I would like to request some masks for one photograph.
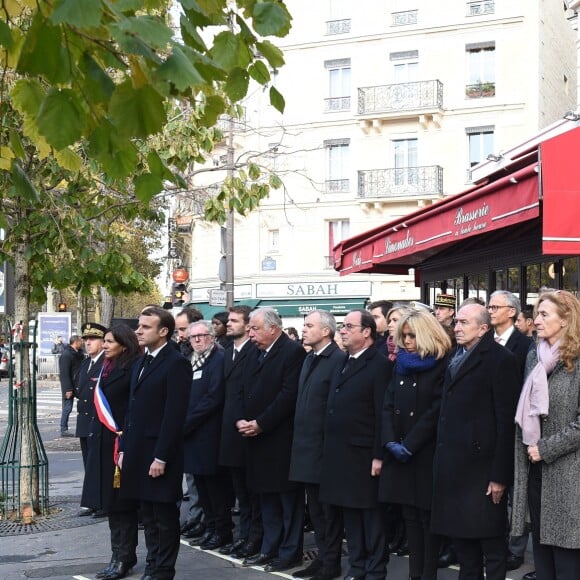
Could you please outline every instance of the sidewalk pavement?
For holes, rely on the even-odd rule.
[[[27,531],[17,524],[8,529],[0,520],[0,580],[44,579],[61,580],[89,580],[108,563],[110,556],[109,531],[106,519],[96,519],[77,516],[84,474],[78,441],[75,437],[64,439],[58,436],[58,417],[49,417],[38,421],[49,459],[49,495],[52,514],[44,518],[38,518],[37,525],[28,527]],[[182,541],[176,568],[176,580],[183,580],[202,577],[212,580],[265,580],[273,576],[292,578],[291,573],[266,573],[260,568],[243,568],[238,561],[214,552],[205,552]],[[392,556],[388,568],[388,580],[408,580],[408,559]],[[146,549],[142,530],[139,534],[138,563],[129,578],[138,580],[143,574]],[[315,549],[313,534],[308,532],[305,536],[305,566],[314,557]],[[457,569],[439,570],[438,580],[457,580]],[[513,580],[520,580],[524,574],[532,569],[528,564],[507,576]],[[342,568],[345,575],[348,569],[345,556]],[[4,432],[5,425],[0,424],[0,433]],[[529,553],[526,560],[532,561]],[[183,511],[188,506],[184,502]]]

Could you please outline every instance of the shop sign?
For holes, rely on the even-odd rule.
[[[313,282],[291,283],[265,283],[256,285],[256,297],[261,299],[268,298],[325,298],[341,296],[359,297],[366,297],[370,296],[371,290],[371,281],[342,282],[314,281]]]

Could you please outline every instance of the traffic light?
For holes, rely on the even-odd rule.
[[[186,285],[183,283],[174,283],[172,286],[172,304],[174,307],[183,305],[185,300],[186,289]]]
[[[62,302],[58,304],[58,312],[67,312],[67,304]]]

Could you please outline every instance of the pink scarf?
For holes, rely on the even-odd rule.
[[[397,350],[396,345],[394,341],[394,337],[392,335],[388,335],[387,338],[386,342],[387,348],[387,356],[389,360],[394,362],[396,359],[396,352]]]
[[[551,347],[547,341],[541,339],[537,346],[537,354],[538,362],[525,380],[520,396],[516,412],[515,420],[522,430],[522,440],[525,445],[537,445],[541,435],[541,427],[540,418],[548,416],[549,406],[548,374],[552,372],[559,360],[559,340]]]

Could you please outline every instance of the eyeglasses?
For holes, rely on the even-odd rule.
[[[196,335],[190,335],[189,340],[192,341],[200,340],[209,336],[212,336],[209,334],[200,334]]]
[[[350,332],[355,328],[363,328],[363,325],[352,324],[350,323],[345,323],[347,324],[343,324],[342,329],[344,329]]]
[[[501,308],[513,308],[512,306],[506,305],[489,305],[487,308],[487,310],[492,312],[496,312]]]

